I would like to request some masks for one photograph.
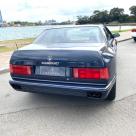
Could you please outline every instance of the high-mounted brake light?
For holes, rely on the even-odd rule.
[[[18,65],[14,65],[10,64],[10,73],[12,74],[25,75],[31,75],[32,73],[31,66]]]
[[[136,29],[132,29],[132,32],[136,32]]]
[[[109,72],[108,68],[73,68],[73,76],[74,78],[85,79],[105,79],[105,80],[109,79],[110,75],[109,77]]]

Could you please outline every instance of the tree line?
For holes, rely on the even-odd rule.
[[[124,13],[124,9],[122,8],[120,8],[116,7],[111,9],[110,11],[106,10],[95,10],[91,16],[77,16],[77,22],[75,23],[80,24],[86,24],[101,23],[105,24],[114,23],[112,22],[117,23],[136,23],[136,6],[132,6],[129,8],[130,14],[130,15]]]

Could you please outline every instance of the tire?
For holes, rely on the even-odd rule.
[[[113,101],[116,97],[116,81],[115,83],[107,97],[106,100]]]
[[[136,37],[133,38],[136,43]]]

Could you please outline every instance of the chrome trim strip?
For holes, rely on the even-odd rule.
[[[12,82],[22,85],[20,84],[25,85],[23,84],[27,85],[31,85],[29,84],[33,85],[47,87],[45,86],[50,87],[62,88],[67,89],[71,89],[84,90],[95,90],[93,91],[98,90],[105,90],[105,88],[101,88],[87,87],[83,87],[79,86],[81,87],[76,86],[64,85],[48,84],[47,84],[39,83],[41,84],[37,83],[32,83],[31,81],[31,83],[19,81],[14,81]]]
[[[102,84],[90,83],[76,82],[72,82],[66,81],[68,82],[64,81],[57,81],[49,80],[35,79],[24,78],[16,77],[12,77],[15,79],[19,79],[33,81],[44,81],[42,82],[46,81],[44,82],[48,81],[47,82],[59,83],[63,83],[70,84],[68,83],[79,84],[92,85],[97,85],[100,86],[105,85],[107,84]]]
[[[113,86],[116,80],[116,76],[114,76],[112,80],[106,87],[106,89],[108,89],[112,87],[112,84]]]

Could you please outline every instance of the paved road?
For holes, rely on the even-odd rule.
[[[117,97],[116,101],[112,102],[97,102],[93,101],[83,98],[71,97],[53,96],[37,94],[33,94],[21,92],[16,92],[8,85],[9,75],[7,74],[0,75],[0,135],[3,136],[51,136],[122,136],[136,136],[136,81],[136,48],[136,44],[131,40],[124,42],[120,43],[118,47],[118,66],[117,93]]]

